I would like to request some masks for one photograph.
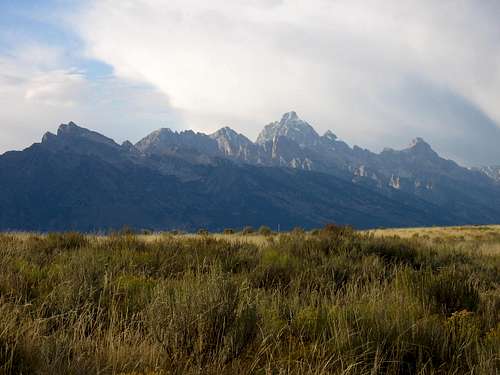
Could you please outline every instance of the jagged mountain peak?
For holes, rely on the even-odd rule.
[[[127,140],[123,142],[121,146],[122,148],[130,152],[136,152],[138,151],[134,145],[129,141]]]
[[[295,111],[291,111],[284,114],[283,115],[279,123],[278,124],[282,126],[290,127],[294,127],[298,129],[310,129],[314,130],[311,125],[304,121],[299,117]]]
[[[134,147],[132,143],[128,140],[125,140],[122,144],[123,147],[130,148]]]
[[[209,135],[209,137],[217,142],[218,150],[226,156],[239,158],[245,161],[253,160],[258,157],[255,148],[256,146],[245,136],[228,127],[224,127]]]
[[[169,128],[161,128],[152,132],[145,137],[144,138],[144,139],[149,138],[157,138],[162,137],[169,136],[176,133],[178,133]]]
[[[289,121],[294,121],[301,120],[295,111],[291,111],[286,113],[282,116],[281,122],[284,123],[285,123]]]
[[[227,126],[226,126],[219,129],[215,132],[211,134],[210,135],[211,138],[226,137],[233,138],[240,137],[244,137],[243,135],[238,133],[234,130],[231,128]]]
[[[437,155],[436,153],[428,143],[422,138],[420,137],[416,137],[418,138],[413,139],[410,144],[408,148],[403,151],[416,153],[420,154]]]
[[[311,146],[315,145],[320,137],[318,134],[310,124],[300,119],[296,112],[292,111],[284,114],[279,122],[274,122],[266,125],[258,137],[256,142],[259,144],[263,144],[272,140],[279,136],[286,137],[294,141],[303,147]]]
[[[420,137],[415,137],[410,143],[409,148],[418,147],[429,147],[430,149],[430,146],[424,139]]]
[[[182,147],[211,155],[217,153],[217,143],[207,135],[202,133],[196,133],[191,130],[187,130],[179,132],[171,130],[170,128],[161,128],[151,133],[135,144],[135,147],[143,153],[152,154],[162,154],[166,152],[169,152],[174,148]]]
[[[237,141],[247,143],[253,143],[245,135],[237,132],[233,129],[229,127],[226,126],[209,135],[212,139],[217,139],[224,138],[230,141]]]
[[[59,125],[57,132],[57,136],[64,135],[76,135],[85,133],[91,131],[79,126],[75,123],[71,121],[66,124],[64,123]]]
[[[151,132],[151,133],[147,135],[135,144],[136,148],[142,151],[145,151],[153,146],[158,147],[163,143],[168,142],[174,137],[180,134],[176,132],[169,128],[161,128]]]
[[[384,148],[380,155],[386,157],[399,157],[396,155],[405,155],[409,156],[413,158],[424,159],[433,159],[440,158],[439,156],[425,140],[421,136],[413,139],[407,147],[400,150],[396,150],[388,147]]]
[[[62,123],[64,124],[59,125],[57,132],[58,137],[59,136],[68,136],[66,135],[75,136],[83,136],[89,134],[97,134],[101,136],[101,137],[108,138],[94,131],[85,128],[78,125],[72,121],[71,121],[66,124]]]
[[[170,128],[161,128],[152,132],[151,134],[169,134],[177,132],[175,131],[174,131]]]
[[[42,139],[42,143],[59,142],[59,143],[68,144],[80,141],[85,141],[87,142],[104,144],[112,146],[118,146],[114,140],[103,135],[99,133],[80,126],[75,123],[71,121],[65,125],[64,123],[59,126],[56,135],[52,133],[48,132],[44,135]]]

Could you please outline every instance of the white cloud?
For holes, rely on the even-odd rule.
[[[431,139],[445,154],[474,162],[494,162],[500,153],[492,148],[479,159],[453,146],[466,133],[480,131],[485,125],[460,123],[459,114],[449,113],[451,107],[431,102],[422,105],[421,95],[440,93],[442,101],[461,99],[468,105],[493,120],[486,125],[493,128],[500,119],[500,59],[500,24],[496,21],[500,10],[498,2],[407,0],[307,0],[232,0],[138,0],[132,1],[95,0],[87,4],[72,21],[85,42],[88,54],[113,66],[118,77],[143,81],[153,85],[167,96],[192,127],[208,131],[226,123],[255,137],[262,125],[290,109],[295,109],[320,130],[331,128],[350,141],[367,147],[398,146],[417,134]],[[492,134],[499,134],[496,127],[484,133],[490,138]]]
[[[180,123],[173,115],[166,96],[151,86],[113,77],[107,77],[88,79],[85,72],[66,65],[63,52],[39,45],[35,47],[13,50],[10,56],[0,56],[0,103],[2,107],[0,114],[0,153],[13,149],[21,149],[40,140],[45,131],[56,131],[59,123],[72,121],[103,133],[120,141],[127,139],[136,141],[149,132],[161,126],[174,127]]]
[[[87,83],[83,75],[77,72],[56,70],[40,73],[35,76],[28,82],[25,95],[25,99],[34,101],[38,101],[45,104],[55,106],[70,107],[74,107],[84,93],[87,88]]]

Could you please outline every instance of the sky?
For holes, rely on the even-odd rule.
[[[135,142],[153,130],[166,126],[175,130],[192,129],[209,133],[228,125],[254,140],[265,124],[280,119],[283,113],[293,110],[322,133],[329,129],[350,144],[380,152],[384,147],[403,148],[415,137],[422,137],[444,156],[467,166],[500,164],[500,22],[500,1],[491,0],[241,0],[0,0],[0,153],[14,149],[22,149],[39,140],[46,131],[56,131],[59,124],[71,121],[109,136],[120,142],[128,139]]]

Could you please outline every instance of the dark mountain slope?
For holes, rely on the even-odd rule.
[[[500,187],[483,173],[462,168],[452,161],[442,159],[422,140],[418,140],[408,148],[400,151],[390,150],[375,154],[357,147],[351,148],[330,132],[320,136],[294,113],[289,113],[279,122],[268,125],[256,144],[226,127],[209,136],[189,131],[179,133],[164,129],[153,133],[134,146],[129,142],[119,145],[111,139],[72,123],[61,125],[56,134],[47,133],[40,144],[36,144],[21,152],[9,152],[0,156],[0,230],[76,230],[91,231],[121,228],[125,225],[137,228],[194,230],[203,227],[213,230],[235,227],[268,225],[285,229],[296,226],[315,227],[331,222],[354,225],[358,228],[458,224],[476,224],[500,222]]]
[[[226,157],[236,162],[262,166],[272,166],[322,172],[350,181],[390,198],[410,200],[418,198],[440,207],[461,222],[471,223],[500,222],[500,187],[494,167],[479,171],[462,167],[453,161],[442,158],[421,138],[415,139],[409,147],[401,150],[387,149],[380,153],[374,153],[356,146],[352,148],[329,130],[321,137],[310,124],[300,119],[294,111],[283,115],[282,119],[265,126],[254,143],[228,128],[224,128],[210,136],[217,141],[218,150],[204,156]],[[197,133],[196,138],[200,142],[191,142],[189,146],[204,154],[204,139],[202,134]],[[158,146],[145,149],[148,154],[157,154]],[[174,137],[186,137],[182,132]]]
[[[101,157],[57,149],[52,151],[38,143],[22,152],[9,152],[0,157],[0,230],[77,230],[90,231],[120,228],[125,225],[137,228],[166,229],[177,228],[192,230],[203,227],[213,230],[229,227],[255,226],[265,224],[275,228],[279,223],[284,230],[295,226],[314,227],[330,222],[350,224],[360,227],[391,226],[410,226],[429,224],[448,224],[456,220],[435,207],[422,201],[416,206],[414,201],[409,205],[383,196],[332,176],[299,170],[242,166],[222,160],[216,165],[194,166],[190,173],[197,178],[183,183],[178,177],[161,174],[156,170],[124,158],[121,162],[108,161]]]

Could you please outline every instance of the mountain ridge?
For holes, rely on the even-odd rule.
[[[226,126],[209,135],[189,130],[179,132],[164,128],[154,131],[135,144],[125,141],[120,145],[110,138],[72,123],[60,125],[57,134],[46,133],[41,141],[22,151],[5,153],[0,159],[0,210],[0,229],[58,230],[71,229],[95,230],[126,225],[156,229],[179,228],[192,230],[202,227],[219,230],[225,226],[270,225],[280,224],[284,228],[298,225],[308,227],[318,226],[330,221],[362,227],[500,223],[500,185],[483,171],[464,168],[453,161],[441,158],[423,138],[416,138],[407,148],[400,150],[387,149],[377,154],[357,146],[351,147],[341,140],[330,130],[320,135],[294,112],[288,112],[278,121],[266,125],[256,142]],[[27,219],[31,208],[33,219]]]

